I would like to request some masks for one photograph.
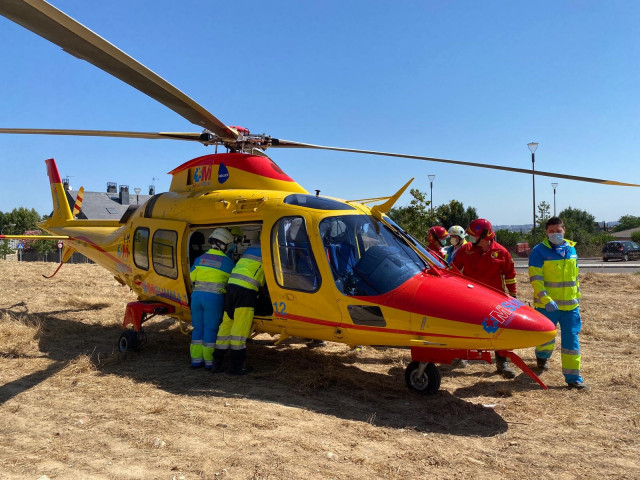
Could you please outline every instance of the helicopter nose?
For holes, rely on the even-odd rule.
[[[445,273],[440,276],[424,275],[413,299],[413,309],[422,315],[432,318],[446,320],[452,325],[450,332],[456,331],[460,336],[460,342],[464,343],[463,338],[469,339],[468,345],[459,348],[474,348],[471,344],[485,343],[486,349],[505,350],[538,346],[555,338],[556,332],[555,325],[543,315],[519,300],[491,288],[473,282],[459,275]]]

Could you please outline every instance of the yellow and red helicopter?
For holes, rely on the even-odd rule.
[[[2,128],[0,133],[72,135],[181,140],[226,147],[227,153],[205,155],[186,162],[173,170],[170,191],[156,194],[143,205],[132,205],[119,221],[74,219],[82,203],[79,194],[72,212],[54,159],[45,160],[53,201],[53,215],[41,224],[43,229],[66,242],[61,265],[78,251],[108,270],[118,281],[138,294],[138,301],[127,304],[119,346],[121,351],[136,348],[145,338],[143,324],[157,313],[190,322],[190,265],[203,250],[204,239],[217,227],[227,227],[236,235],[238,256],[251,244],[260,242],[272,311],[256,315],[253,330],[279,336],[279,342],[290,336],[360,345],[409,347],[412,359],[404,375],[409,389],[429,394],[439,390],[441,377],[436,363],[447,364],[457,358],[491,362],[490,351],[498,349],[541,385],[547,388],[512,350],[542,344],[556,337],[555,326],[545,317],[518,300],[496,290],[471,281],[449,268],[386,215],[411,181],[392,196],[358,201],[348,201],[311,194],[287,175],[264,152],[269,148],[313,148],[408,158],[532,174],[531,170],[411,155],[315,145],[252,134],[245,128],[228,126],[168,82],[73,19],[42,0],[2,0],[0,14],[140,90],[203,129],[204,133],[155,133],[112,131]],[[638,185],[538,171],[539,175],[615,185]]]

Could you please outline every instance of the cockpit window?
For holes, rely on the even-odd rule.
[[[409,245],[406,239],[394,233],[381,222],[372,217],[364,215],[346,215],[326,218],[320,222],[319,229],[329,264],[337,287],[343,294],[351,296],[374,296],[386,293],[396,288],[413,276],[423,270],[427,265]]]
[[[284,199],[282,203],[314,209],[325,210],[354,210],[355,208],[347,204],[330,199],[306,194],[291,194]]]

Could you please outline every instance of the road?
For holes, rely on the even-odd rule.
[[[617,273],[635,273],[640,272],[640,261],[638,260],[625,262],[620,260],[612,260],[604,263],[601,258],[593,258],[580,258],[579,261],[580,272]],[[522,272],[527,270],[528,266],[528,259],[524,258],[514,258],[517,273],[518,272]]]

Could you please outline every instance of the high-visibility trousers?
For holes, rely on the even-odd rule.
[[[258,291],[248,289],[234,284],[228,284],[226,294],[223,319],[218,332],[215,348],[222,350],[242,350],[246,349],[246,342],[251,330],[254,314],[254,309]]]
[[[204,364],[205,368],[211,368],[216,339],[221,321],[224,304],[224,294],[196,291],[192,293],[191,302],[191,320],[193,328],[190,348],[191,360],[191,365],[196,367]]]
[[[560,324],[561,338],[561,354],[562,370],[567,383],[583,382],[580,372],[581,362],[581,355],[579,341],[579,335],[582,325],[579,308],[567,311],[559,310],[552,312],[548,312],[542,308],[536,308],[536,310],[544,315],[556,325]],[[551,357],[555,344],[555,339],[535,348],[536,357],[543,359],[547,359]]]

